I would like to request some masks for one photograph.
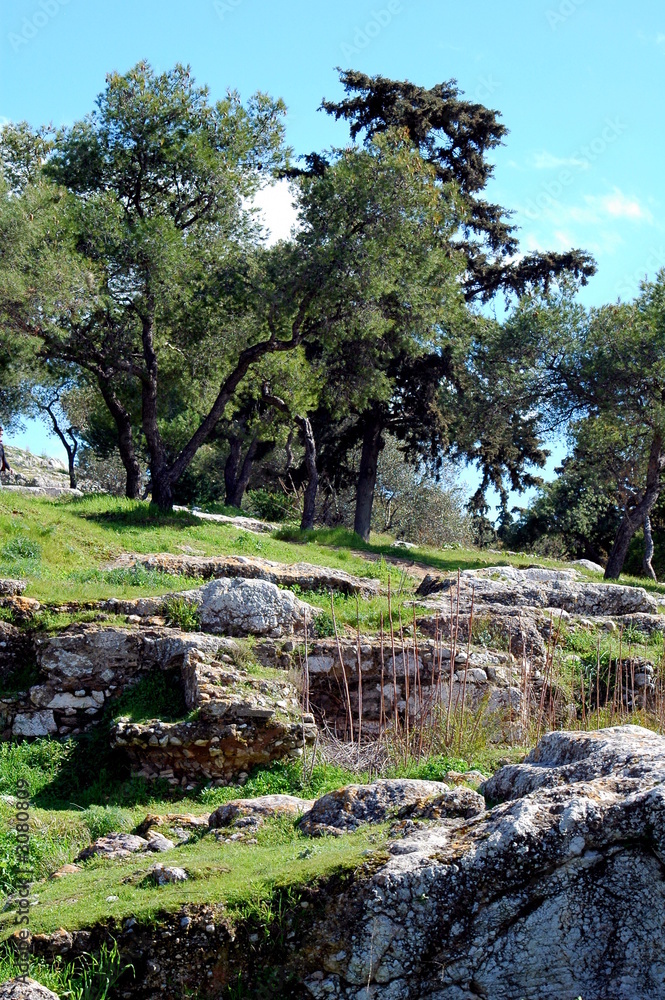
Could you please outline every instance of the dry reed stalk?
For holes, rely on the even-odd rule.
[[[475,586],[472,591],[471,605],[468,626],[468,631],[466,655],[462,693],[461,708],[460,724],[458,742],[458,749],[461,751],[464,729],[466,691],[468,674],[471,640],[473,621],[475,594]]]
[[[310,708],[310,700],[309,702],[310,686],[309,668],[308,657],[308,625],[307,612],[305,609],[304,614],[304,627],[305,649],[304,682],[303,701],[304,699],[304,711],[309,714]]]
[[[417,760],[420,762],[423,747],[425,720],[423,713],[424,707],[422,693],[422,681],[420,669],[420,661],[417,634],[417,629],[415,605],[413,607],[413,653],[414,651],[415,693],[414,698],[417,699],[415,705],[414,722],[418,727],[418,751]]]
[[[446,745],[450,745],[450,727],[452,708],[452,699],[455,669],[457,630],[454,626],[455,619],[452,587],[450,593],[451,614],[450,617],[450,661],[449,684],[449,690],[446,723]],[[459,614],[459,570],[458,568],[457,605],[457,610]]]
[[[396,671],[395,640],[391,600],[390,579],[389,577],[388,590],[388,604],[391,640],[392,667],[393,685],[394,730],[396,738],[399,730],[399,719],[397,701],[397,684]]]
[[[379,738],[381,741],[386,724],[385,707],[385,674],[384,651],[384,621],[383,612],[380,615],[380,640],[381,662],[381,680],[380,703]]]
[[[622,652],[623,626],[621,626],[619,633],[619,648],[618,657],[615,670],[615,689],[613,693],[613,706],[618,697],[618,711],[620,722],[623,714],[623,681],[622,676],[623,672],[622,661]]]
[[[434,648],[433,669],[436,657],[436,653],[438,649],[438,669],[435,700],[437,704],[441,704],[442,671],[443,649],[443,636],[439,629],[439,618],[437,613],[435,620],[435,643]]]
[[[339,660],[343,678],[346,703],[347,724],[350,735],[351,742],[354,742],[354,734],[351,702],[350,693],[341,647],[334,608],[334,601],[331,591],[331,612]]]
[[[410,730],[410,689],[409,664],[404,635],[401,607],[399,613],[399,625],[400,643],[402,651],[403,664],[405,687],[405,747],[409,748]],[[408,752],[408,748],[405,752]]]
[[[596,675],[596,705],[597,729],[600,729],[600,689],[599,685],[600,675],[600,662],[601,658],[600,647],[600,635],[597,636],[597,652]]]
[[[545,697],[547,688],[547,683],[550,661],[550,650],[553,637],[553,612],[550,612],[550,619],[545,663],[543,671],[541,692],[536,723],[536,740],[539,739],[542,720],[544,712]]]
[[[525,701],[525,722],[523,736],[524,745],[528,745],[529,735],[528,729],[529,723],[529,707],[532,703],[532,699],[535,693],[535,687],[532,678],[534,678],[534,650],[532,641],[530,646],[529,663],[527,678],[527,695]]]
[[[588,727],[587,724],[586,712],[585,697],[585,689],[584,666],[581,662],[580,666],[581,680],[581,697],[582,719],[583,724],[586,731]]]

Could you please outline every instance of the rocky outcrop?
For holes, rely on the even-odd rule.
[[[315,802],[289,795],[273,794],[254,798],[236,799],[219,806],[210,816],[208,822],[210,829],[217,829],[231,827],[242,828],[247,827],[256,828],[262,824],[266,818],[272,818],[276,816],[287,817],[295,819],[312,808]]]
[[[587,559],[578,559],[573,561],[569,564],[573,567],[579,567],[591,572],[604,573],[605,569],[601,564]]]
[[[223,907],[186,905],[145,926],[131,918],[112,928],[124,958],[135,963],[137,977],[124,994],[137,1000],[173,1000],[203,981],[211,984],[205,995],[216,998],[241,971],[251,990],[252,970],[278,961],[295,996],[339,1000],[542,1000],[583,997],[587,1000],[652,1000],[665,995],[665,879],[661,860],[665,851],[665,739],[639,727],[627,726],[593,732],[559,732],[547,734],[523,763],[504,767],[482,787],[492,808],[483,812],[483,799],[459,800],[456,810],[436,812],[436,804],[461,791],[432,783],[408,805],[396,794],[382,814],[392,820],[392,841],[352,874],[333,876],[303,888],[296,907],[281,914],[278,937],[262,952],[257,925],[225,924]],[[32,937],[35,955],[76,957],[108,940],[109,926]],[[370,785],[362,811],[373,796]]]
[[[310,929],[303,980],[314,998],[369,998],[380,1000],[464,1000],[479,996],[502,1000],[584,996],[585,1000],[646,1000],[665,995],[665,940],[661,934],[665,913],[665,882],[661,860],[665,847],[665,739],[639,727],[627,726],[595,732],[557,732],[544,737],[523,764],[504,768],[482,788],[489,800],[501,803],[461,827],[445,821],[411,831],[391,848],[392,857],[364,882],[330,903],[327,914]]]
[[[184,868],[175,866],[166,866],[158,863],[151,867],[146,878],[156,886],[161,886],[184,882],[188,880],[189,876]]]
[[[252,517],[240,515],[232,516],[206,512],[195,508],[174,505],[173,510],[187,513],[198,519],[224,524],[252,533],[263,534],[270,533],[280,528],[279,524],[263,521]]]
[[[469,818],[484,811],[485,805],[483,798],[468,788],[451,789],[443,782],[410,779],[381,779],[369,785],[350,785],[322,796],[303,817],[299,825],[302,832],[310,836],[332,835],[337,836],[353,831],[366,824],[381,823],[396,816],[413,818],[427,814],[428,818],[449,818],[460,817]]]
[[[0,580],[0,596],[20,596],[25,590],[27,585],[25,580],[6,578]]]
[[[640,613],[657,614],[659,609],[657,600],[643,588],[583,581],[575,570],[553,570],[535,567],[522,570],[511,566],[496,566],[478,570],[464,570],[460,575],[460,603],[466,611],[473,597],[478,614],[488,608],[499,606],[507,607],[559,609],[572,614],[586,616],[622,616]],[[440,578],[435,586],[430,576],[428,586],[420,585],[424,597],[439,590],[443,596],[436,601],[428,602],[429,606],[440,606],[443,611],[450,611],[450,588],[457,588],[457,578]]]
[[[208,557],[191,555],[173,555],[166,553],[123,556],[114,566],[139,566],[147,570],[157,570],[165,573],[207,579],[227,578],[254,579],[267,581],[283,587],[299,586],[303,591],[332,590],[351,595],[376,596],[380,591],[380,581],[370,578],[353,576],[345,571],[306,563],[300,563],[288,565],[255,557],[230,555]]]
[[[152,852],[162,853],[174,848],[174,843],[158,833],[150,831],[147,839],[137,835],[127,833],[115,832],[99,838],[79,853],[75,860],[77,862],[83,861],[93,857],[100,856],[109,859],[125,858],[133,854]]]
[[[145,838],[149,832],[157,828],[175,842],[183,843],[189,840],[192,834],[208,828],[209,815],[205,814],[200,815],[187,813],[171,813],[167,814],[147,814],[135,832],[140,836]]]
[[[202,631],[235,636],[267,636],[276,637],[304,630],[305,619],[311,623],[320,612],[295,596],[291,591],[279,589],[275,584],[260,580],[230,579],[222,578],[211,582],[192,594],[192,599],[199,605]]]

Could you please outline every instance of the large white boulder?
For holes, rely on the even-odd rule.
[[[292,591],[281,589],[274,584],[263,580],[219,578],[189,593],[199,606],[201,627],[204,631],[235,636],[261,636],[278,637],[304,629],[305,617],[311,625],[319,610],[300,600]]]
[[[489,801],[501,803],[465,824],[445,819],[420,829],[410,829],[389,848],[391,858],[328,901],[325,912],[308,931],[304,980],[311,996],[327,1000],[366,996],[379,1000],[470,1000],[475,996],[503,1000],[583,997],[587,1000],[649,1000],[665,996],[665,880],[662,861],[665,851],[665,738],[639,727],[627,726],[596,732],[558,732],[544,737],[523,764],[507,766],[481,787]]]

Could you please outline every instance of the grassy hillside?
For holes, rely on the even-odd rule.
[[[80,499],[68,497],[49,499],[18,493],[0,492],[0,576],[20,576],[29,583],[25,595],[50,603],[92,600],[113,596],[122,597],[164,593],[174,588],[174,579],[159,574],[107,568],[123,553],[169,552],[208,555],[227,554],[252,555],[287,563],[303,561],[344,569],[355,574],[378,578],[387,584],[389,576],[395,593],[408,585],[405,575],[414,562],[442,573],[499,563],[527,566],[533,563],[554,566],[563,564],[526,555],[499,554],[483,550],[455,548],[440,550],[421,548],[405,550],[392,547],[390,539],[384,536],[373,537],[369,545],[345,529],[322,529],[304,533],[287,527],[270,535],[258,535],[227,524],[201,520],[186,512],[160,513],[146,503],[96,495]],[[626,578],[623,582],[638,583],[665,595],[665,587],[643,579]],[[591,579],[601,577],[584,573]]]

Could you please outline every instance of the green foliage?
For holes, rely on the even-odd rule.
[[[86,953],[73,963],[65,963],[61,957],[57,955],[52,963],[33,956],[30,963],[30,976],[43,986],[70,1000],[109,1000],[121,977],[134,971],[132,966],[123,961],[115,940],[110,946],[103,942],[98,954]],[[9,945],[3,945],[0,951],[0,984],[21,974],[18,959],[15,951]]]
[[[182,686],[179,674],[155,670],[127,689],[111,706],[113,718],[127,717],[134,722],[141,722],[156,718],[169,722],[181,720],[187,713]]]
[[[24,535],[16,535],[4,544],[0,552],[0,557],[9,561],[30,560],[36,561],[41,559],[41,546],[33,539]]]
[[[115,806],[93,804],[81,813],[81,819],[87,828],[91,842],[112,832],[128,830],[131,825],[125,810]]]
[[[308,799],[317,797],[342,786],[359,780],[358,775],[341,767],[329,764],[317,763],[309,770],[305,781],[302,762],[286,760],[277,762],[266,768],[257,768],[243,786],[232,786],[224,788],[206,788],[201,791],[199,799],[212,807],[238,797],[253,797],[272,794],[288,794]]]
[[[323,638],[330,637],[335,635],[335,623],[332,614],[326,610],[322,610],[320,614],[315,617],[311,624],[312,633],[318,638]]]
[[[297,499],[292,496],[281,491],[258,488],[247,492],[244,503],[245,512],[257,518],[273,522],[296,520],[299,516],[299,505]]]
[[[18,780],[26,781],[33,798],[57,776],[68,757],[70,750],[68,744],[46,738],[30,742],[18,743],[0,742],[0,794],[15,795]]]
[[[200,610],[195,601],[187,598],[176,596],[171,596],[164,603],[164,611],[168,624],[179,628],[184,631],[196,631],[200,629]]]
[[[73,572],[70,577],[74,582],[87,583],[93,582],[108,584],[115,587],[139,588],[143,589],[160,587],[166,585],[174,588],[183,587],[183,577],[167,574],[155,569],[147,569],[139,564],[132,567],[124,567],[107,570],[92,569]],[[195,587],[199,581],[191,582],[192,578],[187,578],[187,583]]]

